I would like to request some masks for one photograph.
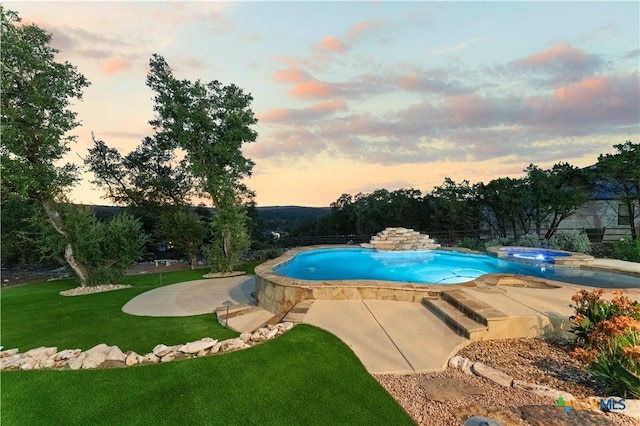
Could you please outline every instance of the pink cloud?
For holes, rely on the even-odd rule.
[[[507,64],[507,68],[513,71],[527,73],[540,76],[546,76],[543,80],[538,82],[547,83],[553,85],[564,82],[578,81],[587,76],[590,76],[605,67],[606,64],[600,56],[588,54],[583,50],[573,47],[567,43],[561,43],[543,50],[525,58],[513,61]]]
[[[101,66],[101,71],[104,73],[109,75],[114,74],[121,72],[131,72],[132,70],[131,64],[121,57],[114,57]]]
[[[331,101],[319,103],[310,107],[311,110],[316,112],[323,113],[330,113],[335,112],[339,110],[343,111],[347,109],[346,103],[342,100],[334,100]]]
[[[304,99],[311,99],[315,98],[326,99],[335,95],[336,93],[335,87],[329,83],[317,81],[307,81],[298,83],[294,88],[288,91],[288,94],[295,98]]]
[[[363,21],[356,24],[350,28],[346,34],[345,38],[350,42],[356,42],[368,34],[376,31],[380,28],[380,24],[378,23],[367,21]]]
[[[296,109],[278,108],[270,110],[264,113],[258,114],[259,121],[265,123],[288,124],[301,124],[306,125],[310,122],[326,116],[331,115],[339,111],[344,111],[348,109],[346,103],[342,100],[334,100],[316,104],[306,108]]]
[[[288,70],[278,70],[272,78],[273,81],[280,83],[296,83],[304,81],[310,80],[311,78],[308,73],[295,69],[290,69]]]
[[[586,102],[592,102],[597,99],[607,96],[611,88],[612,83],[616,83],[608,76],[597,76],[590,78],[586,78],[577,83],[562,87],[557,88],[554,93],[556,99],[562,103],[575,104]]]
[[[333,36],[326,37],[315,45],[314,48],[320,51],[328,53],[333,53],[346,54],[350,50],[349,46],[337,38]]]
[[[414,71],[411,71],[397,79],[397,83],[399,87],[405,90],[409,90],[417,88],[420,82],[421,78],[418,73]]]
[[[532,67],[550,67],[554,62],[583,63],[588,59],[588,55],[583,50],[571,47],[568,43],[562,43],[539,52],[524,59],[516,61],[514,63]]]

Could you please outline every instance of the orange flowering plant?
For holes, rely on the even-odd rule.
[[[632,396],[636,398],[640,397],[640,302],[630,300],[623,292],[614,291],[611,301],[603,300],[604,290],[582,290],[572,297],[576,314],[571,317],[572,323],[572,329],[578,340],[585,347],[578,347],[571,353],[575,358],[589,365],[589,369],[609,383],[613,392],[622,397]]]

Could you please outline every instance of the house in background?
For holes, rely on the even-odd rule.
[[[633,219],[629,214],[627,206],[621,199],[622,190],[620,184],[598,180],[591,199],[580,209],[561,223],[559,229],[565,229],[584,230],[592,242],[612,242],[631,237],[630,221],[635,220],[637,230],[640,226],[640,205],[635,201]]]

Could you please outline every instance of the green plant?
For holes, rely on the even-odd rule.
[[[88,279],[88,285],[113,284],[118,283],[124,275],[124,271],[142,256],[144,246],[149,236],[143,233],[141,224],[138,220],[127,214],[122,214],[115,217],[106,223],[98,220],[90,208],[67,205],[63,210],[68,227],[69,239],[76,252],[77,258],[87,266],[89,274]]]
[[[516,240],[515,245],[525,247],[540,247],[540,240],[539,236],[535,233],[530,233],[524,235],[520,237]]]
[[[498,237],[488,241],[485,243],[485,247],[508,246],[511,245],[515,242],[514,241],[508,238],[504,237]]]
[[[486,250],[485,249],[485,245],[480,239],[476,238],[471,238],[467,237],[469,238],[464,238],[458,245],[461,247],[467,248],[471,250],[482,251]]]
[[[251,245],[251,241],[247,229],[247,218],[246,209],[241,205],[234,202],[225,203],[224,207],[219,207],[212,219],[213,241],[211,245],[205,249],[206,256],[213,271],[218,272],[230,272],[239,261],[242,255],[247,252]]]
[[[625,397],[640,397],[640,302],[631,300],[625,295],[620,292],[615,291],[611,301],[603,300],[604,290],[595,290],[591,291],[581,290],[572,298],[576,312],[571,318],[573,322],[573,332],[584,347],[577,348],[571,353],[574,357],[588,364],[591,371],[596,375],[608,382],[613,392],[617,395]]]
[[[623,239],[615,243],[615,248],[616,256],[621,260],[629,261],[634,262],[640,262],[640,239],[636,240],[635,242],[629,239]]]
[[[599,352],[595,359],[590,363],[590,368],[595,375],[608,382],[611,387],[614,394],[626,397],[640,398],[640,379],[637,374],[640,370],[640,333],[636,330],[631,329],[628,325],[626,328],[615,328],[606,340],[606,344]]]
[[[555,233],[548,241],[548,248],[583,253],[589,253],[591,250],[591,243],[587,235],[578,231],[562,230]]]

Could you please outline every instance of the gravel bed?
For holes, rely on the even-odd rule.
[[[495,419],[503,425],[567,424],[572,425],[596,424],[587,422],[575,415],[587,415],[584,411],[573,412],[564,419],[565,423],[524,421],[521,412],[528,406],[537,405],[548,407],[553,413],[556,400],[543,397],[518,389],[504,387],[481,377],[468,375],[456,369],[448,369],[439,373],[403,375],[373,375],[398,402],[418,425],[440,426],[461,425],[471,416],[485,416]],[[572,347],[570,341],[560,339],[546,340],[529,338],[473,342],[457,354],[500,370],[518,379],[569,392],[578,398],[596,395],[606,395],[606,386],[582,370],[582,366],[568,354]],[[442,402],[429,399],[420,383],[427,379],[445,377],[456,379],[468,385],[481,388],[485,394],[464,396],[453,400]],[[597,424],[633,426],[638,424],[635,419],[619,414],[608,413],[599,415]]]
[[[85,295],[104,292],[122,289],[131,287],[130,285],[113,284],[109,285],[89,286],[81,287],[77,287],[72,289],[61,291],[59,295],[66,296],[74,296]]]

